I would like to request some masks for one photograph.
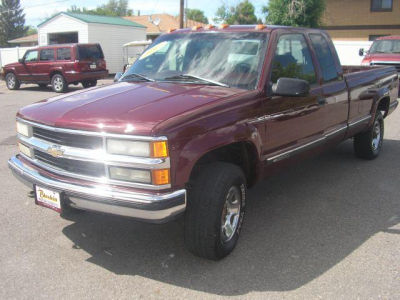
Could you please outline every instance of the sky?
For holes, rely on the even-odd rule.
[[[34,0],[21,0],[21,5],[24,9],[26,17],[26,25],[35,26],[55,13],[65,11],[74,4],[79,7],[94,8],[97,6],[108,2],[108,0]],[[159,13],[168,13],[174,15],[179,15],[179,0],[129,0],[129,8],[133,9],[135,14],[140,10],[141,15]],[[204,11],[211,23],[217,9],[223,4],[230,6],[236,6],[241,0],[187,0],[187,8],[196,8]],[[251,0],[256,9],[256,13],[258,17],[262,18],[262,7],[267,4],[268,0]]]

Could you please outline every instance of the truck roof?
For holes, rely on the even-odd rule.
[[[385,36],[377,38],[376,40],[400,40],[400,35],[393,35],[389,36]]]
[[[170,29],[169,33],[184,33],[197,31],[198,32],[216,31],[227,32],[269,32],[278,29],[292,29],[306,31],[310,32],[323,31],[320,29],[316,29],[300,27],[285,26],[279,25],[267,25],[263,24],[245,25],[234,25],[222,24],[218,26],[208,25],[203,27],[199,26],[195,26],[191,28],[175,29]]]

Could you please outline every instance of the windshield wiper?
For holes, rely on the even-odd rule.
[[[153,82],[156,80],[147,77],[143,75],[136,73],[131,73],[129,74],[128,74],[122,77],[121,80],[122,82],[124,79],[128,79],[135,78],[144,80],[146,81]]]
[[[192,79],[198,80],[209,83],[215,85],[226,87],[229,87],[229,85],[216,81],[200,77],[195,75],[189,74],[179,74],[181,75],[177,75],[169,77],[164,78],[164,80],[171,80],[188,79]]]

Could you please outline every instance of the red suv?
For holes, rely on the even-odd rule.
[[[54,91],[59,93],[67,91],[69,84],[76,84],[81,83],[85,88],[97,85],[97,80],[107,76],[108,72],[104,58],[103,52],[99,44],[64,44],[62,45],[56,45],[46,46],[28,50],[19,62],[5,65],[1,73],[6,82],[8,89],[13,90],[18,89],[21,83],[36,83],[41,87],[45,87],[50,83]]]

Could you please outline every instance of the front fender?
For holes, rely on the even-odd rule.
[[[257,154],[257,164],[259,167],[260,163],[262,141],[261,137],[256,127],[245,123],[241,123],[230,126],[221,128],[199,135],[194,138],[190,139],[187,143],[183,145],[182,149],[178,155],[178,162],[176,165],[176,170],[175,181],[177,186],[184,186],[189,181],[191,173],[195,165],[200,159],[202,157],[209,152],[228,145],[239,142],[246,142],[253,146]]]

